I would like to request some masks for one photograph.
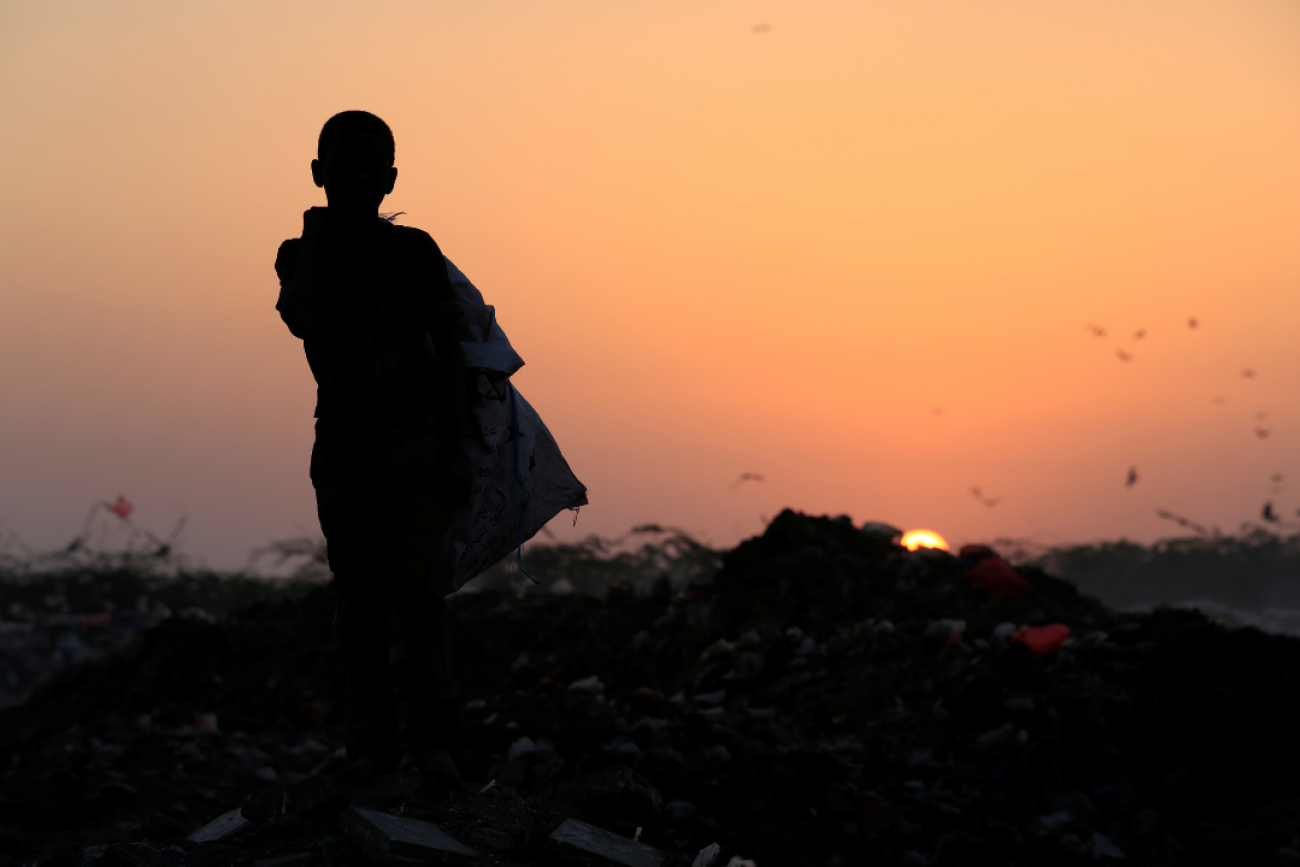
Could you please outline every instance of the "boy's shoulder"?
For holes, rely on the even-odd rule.
[[[429,233],[416,227],[389,223],[393,232],[393,236],[400,244],[413,250],[423,250],[431,253],[437,251],[440,255],[440,248]]]

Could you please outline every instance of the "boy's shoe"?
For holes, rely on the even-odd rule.
[[[441,793],[460,790],[463,786],[463,779],[451,756],[444,750],[432,750],[416,763],[422,775],[421,786],[428,793]]]

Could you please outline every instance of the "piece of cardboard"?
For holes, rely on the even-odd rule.
[[[351,839],[376,863],[400,863],[411,858],[434,862],[468,860],[482,857],[478,851],[449,836],[433,823],[359,808],[351,806],[342,815],[343,826]]]
[[[549,835],[547,846],[556,852],[580,863],[595,865],[618,865],[622,867],[660,867],[666,860],[666,853],[649,846],[595,826],[570,818]]]
[[[187,840],[201,843],[214,842],[228,838],[238,833],[250,824],[248,820],[242,816],[240,807],[218,817],[199,829],[188,835]]]

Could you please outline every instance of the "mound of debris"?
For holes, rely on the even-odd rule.
[[[1300,642],[1250,629],[1229,629],[1192,610],[1118,615],[1039,570],[1013,569],[988,548],[970,545],[959,554],[899,548],[887,528],[784,512],[759,536],[728,552],[712,582],[676,587],[665,577],[647,594],[615,581],[603,596],[483,592],[452,597],[457,667],[471,743],[461,761],[466,787],[439,801],[421,797],[413,768],[355,788],[334,778],[344,761],[328,586],[296,599],[265,600],[220,619],[173,614],[115,652],[64,670],[0,716],[0,865],[298,865],[426,862],[667,865],[904,864],[1180,863],[1300,863],[1300,741]]]

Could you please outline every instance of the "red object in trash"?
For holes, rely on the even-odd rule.
[[[983,593],[989,598],[998,601],[1026,596],[1034,589],[1033,584],[1024,579],[1001,558],[995,555],[980,560],[971,570],[960,576],[974,589]]]
[[[119,494],[117,499],[108,505],[109,510],[120,518],[124,520],[128,518],[134,508],[132,504]]]
[[[1038,627],[1022,627],[1013,634],[1011,641],[1023,643],[1032,652],[1037,655],[1046,655],[1057,651],[1071,634],[1071,630],[1067,625],[1059,623]]]

